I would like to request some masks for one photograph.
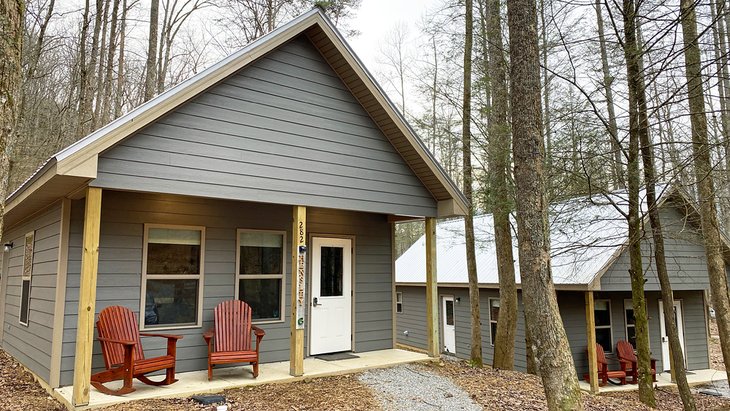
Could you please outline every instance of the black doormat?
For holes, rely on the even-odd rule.
[[[359,358],[358,356],[353,354],[349,352],[339,352],[341,353],[336,353],[320,355],[315,356],[315,358],[327,361],[335,361],[348,359]]]

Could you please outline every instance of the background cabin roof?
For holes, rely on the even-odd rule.
[[[597,289],[601,277],[623,252],[628,242],[628,225],[624,214],[628,214],[628,196],[625,190],[576,198],[552,204],[550,210],[551,265],[553,280],[557,288]],[[441,284],[468,284],[463,219],[459,218],[440,222],[437,227],[437,281]],[[496,287],[499,283],[494,238],[493,216],[489,214],[475,216],[474,222],[476,245],[476,256],[479,284]],[[424,234],[396,260],[396,283],[401,284],[425,284],[425,238]],[[686,206],[683,212],[695,227],[699,227],[694,208],[688,195],[674,186],[658,185],[656,189],[659,205],[669,204]],[[516,223],[511,215],[514,262],[517,283],[520,284]],[[642,216],[647,214],[646,192],[643,188],[640,193]],[[730,251],[725,243],[725,258],[730,262]],[[649,224],[645,217],[645,224]]]

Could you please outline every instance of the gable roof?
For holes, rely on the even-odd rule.
[[[438,202],[438,215],[442,217],[464,215],[467,209],[467,201],[367,70],[331,22],[317,7],[257,40],[203,71],[159,95],[52,156],[6,200],[6,223],[9,227],[24,216],[39,210],[64,196],[68,196],[86,186],[90,180],[96,178],[99,154],[103,153],[134,133],[235,73],[261,57],[297,36],[303,34],[310,40],[356,98],[415,174]]]
[[[624,214],[628,214],[628,197],[625,189],[607,194],[576,198],[550,205],[551,268],[554,283],[557,289],[598,289],[601,277],[620,256],[628,244],[628,226]],[[468,284],[463,219],[453,219],[437,224],[437,281],[441,284]],[[479,284],[486,286],[499,286],[494,236],[493,218],[491,213],[474,217],[476,255]],[[401,284],[425,284],[425,236],[421,236],[396,262],[396,283]],[[656,189],[659,207],[667,203],[684,204],[688,209],[688,218],[696,211],[687,195],[674,186],[658,185]],[[513,249],[516,283],[520,284],[517,236],[513,231]],[[640,193],[642,216],[647,214],[646,191],[642,189]],[[730,262],[730,253],[726,243],[725,257]],[[512,215],[511,222],[513,229],[516,225]]]

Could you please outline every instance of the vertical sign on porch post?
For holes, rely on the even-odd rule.
[[[88,187],[86,194],[86,200],[84,220],[82,257],[81,265],[75,355],[73,387],[73,406],[87,405],[89,401],[92,352],[93,346],[95,308],[99,245],[101,208],[102,192],[100,188]]]
[[[293,206],[292,257],[292,288],[290,354],[290,374],[293,376],[299,376],[303,375],[304,344],[304,335],[306,302],[305,298],[306,284],[306,207],[298,206]]]
[[[433,358],[438,358],[440,355],[439,334],[438,313],[438,296],[436,254],[436,219],[428,216],[425,220],[426,252],[426,296],[428,344],[428,355]]]

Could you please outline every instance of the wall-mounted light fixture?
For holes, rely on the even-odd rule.
[[[4,244],[4,250],[5,252],[9,252],[13,247],[13,242],[9,242]]]
[[[460,303],[461,299],[460,297],[456,297],[455,300],[456,303]]]

